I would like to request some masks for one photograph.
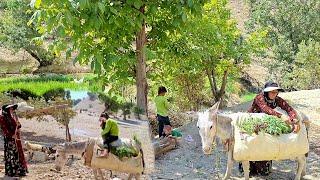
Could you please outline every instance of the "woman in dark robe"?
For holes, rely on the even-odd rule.
[[[0,123],[4,140],[4,151],[5,171],[5,175],[12,177],[17,177],[26,176],[26,173],[28,173],[27,165],[22,147],[20,132],[21,125],[15,113],[15,109],[16,110],[18,106],[17,104],[12,104],[14,105],[3,105],[2,108],[2,115],[0,115]]]
[[[257,95],[254,99],[252,105],[248,111],[248,112],[253,113],[263,113],[271,115],[276,116],[292,126],[292,131],[296,132],[300,128],[294,123],[296,123],[296,119],[297,115],[296,112],[285,100],[278,96],[279,92],[284,92],[284,90],[277,85],[279,84],[272,82],[267,82],[264,87],[263,92]],[[257,174],[265,176],[269,175],[271,171],[272,165],[272,161],[250,161],[250,175],[254,175]],[[277,107],[279,107],[287,112],[288,116],[280,113],[274,110]],[[239,167],[240,172],[243,172],[242,164],[240,162]]]

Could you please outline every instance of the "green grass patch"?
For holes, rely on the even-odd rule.
[[[26,76],[22,75],[22,76],[9,77],[0,79],[0,84],[5,83],[9,83],[30,82],[46,82],[51,81],[68,82],[73,81],[73,77],[70,75],[57,75],[39,76]]]
[[[41,96],[47,92],[52,90],[59,89],[64,89],[81,90],[85,90],[87,89],[87,85],[83,85],[83,84],[80,85],[75,83],[69,82],[47,81],[49,82],[27,82],[11,83],[1,84],[0,82],[0,92],[4,92],[6,91],[20,89],[29,91],[38,96]]]
[[[0,79],[0,92],[5,92],[11,90],[18,90],[16,89],[24,90],[28,91],[38,96],[41,96],[47,92],[50,91],[57,89],[61,89],[80,90],[96,91],[101,88],[97,87],[94,83],[89,83],[89,80],[93,79],[91,78],[93,77],[85,77],[83,83],[75,83],[74,80],[73,75],[52,75],[48,76],[33,76],[11,77]]]
[[[254,99],[257,94],[255,93],[247,93],[243,95],[239,98],[241,98],[241,102],[243,103],[248,102]]]

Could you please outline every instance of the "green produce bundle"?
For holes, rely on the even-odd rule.
[[[124,157],[128,157],[128,158],[132,157],[136,157],[138,154],[138,153],[133,147],[121,146],[123,147],[113,148],[115,149],[111,148],[111,153],[117,156],[121,159]]]
[[[257,134],[260,132],[264,132],[272,135],[276,135],[287,134],[291,132],[291,127],[279,118],[269,115],[267,115],[261,118],[253,117],[251,117],[246,119],[242,121],[237,124],[241,131],[246,133],[250,135],[254,134],[253,133]]]

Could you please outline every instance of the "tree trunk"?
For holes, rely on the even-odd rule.
[[[25,48],[25,52],[26,51],[34,58],[39,62],[39,67],[45,67],[50,65],[54,62],[50,60],[45,60],[41,59],[37,53],[28,48]]]
[[[143,110],[143,111],[147,116],[147,95],[148,91],[147,88],[146,67],[146,59],[145,50],[146,38],[145,21],[143,21],[140,31],[137,33],[136,38],[136,51],[137,59],[136,74],[136,78],[137,98],[137,106]],[[140,7],[140,12],[144,14],[144,6]]]
[[[216,92],[216,91],[213,80],[212,75],[212,73],[211,75],[208,69],[206,71],[207,76],[209,80],[210,85],[213,98],[214,96],[215,98]]]
[[[71,135],[69,129],[68,124],[66,124],[66,140],[67,142],[71,142]]]
[[[214,70],[211,71],[211,72],[208,70],[206,70],[206,73],[208,77],[210,83],[211,89],[212,94],[215,101],[216,102],[220,100],[221,100],[225,93],[226,83],[227,85],[227,79],[228,71],[226,70],[225,69],[224,74],[222,78],[222,83],[220,89],[220,91],[217,87],[217,85]]]
[[[220,90],[216,99],[218,100],[222,99],[223,95],[225,94],[225,90],[227,82],[227,78],[228,72],[229,71],[225,70],[224,73],[222,80],[222,82]]]
[[[178,139],[176,138],[164,137],[166,138],[160,139],[162,140],[158,140],[154,142],[153,143],[154,150],[155,156],[156,158],[167,152],[177,148],[178,143]]]

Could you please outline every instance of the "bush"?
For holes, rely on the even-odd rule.
[[[144,114],[144,110],[136,106],[133,108],[133,111],[137,119],[140,119],[140,115]]]
[[[287,74],[285,79],[289,81],[284,82],[285,86],[292,87],[298,89],[313,89],[320,88],[320,43],[313,40],[309,40],[307,43],[303,41],[299,46],[299,51],[295,57],[295,59],[293,63],[293,68],[292,72]]]
[[[131,109],[134,105],[134,104],[130,102],[126,102],[124,103],[123,103],[119,106],[121,106],[122,113],[124,117],[124,120],[126,120],[126,116],[130,114],[131,113]]]
[[[119,102],[117,101],[116,97],[112,97],[108,96],[107,95],[103,93],[99,93],[98,97],[100,101],[104,102],[105,106],[105,108],[107,111],[116,112],[119,110],[120,106]]]

